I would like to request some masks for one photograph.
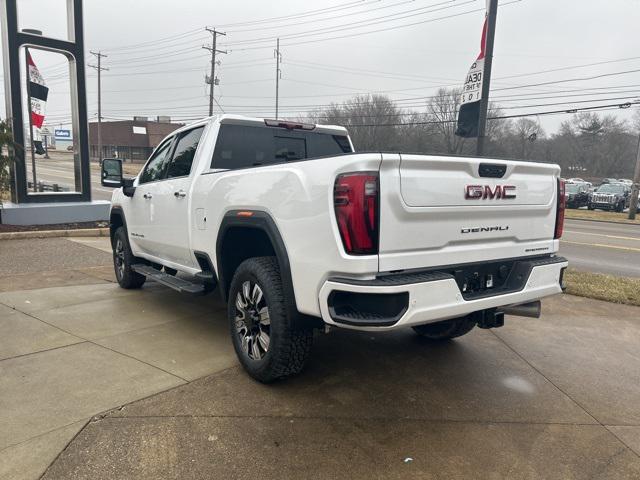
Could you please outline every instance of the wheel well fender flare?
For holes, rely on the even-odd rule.
[[[109,223],[110,234],[110,238],[112,242],[116,231],[118,227],[123,226],[128,233],[126,218],[124,212],[122,208],[118,206],[111,207]],[[119,224],[113,222],[114,217],[118,217],[120,220]]]
[[[285,293],[292,304],[290,306],[297,312],[289,259],[285,244],[274,220],[268,212],[257,210],[251,210],[249,215],[238,215],[241,211],[237,210],[233,210],[226,213],[221,222],[216,243],[216,260],[221,294],[224,300],[227,301],[228,293],[232,278],[225,278],[224,268],[221,267],[224,260],[222,251],[226,235],[231,228],[243,228],[259,230],[265,234],[269,240],[274,251],[279,267]],[[248,212],[244,210],[242,212]]]

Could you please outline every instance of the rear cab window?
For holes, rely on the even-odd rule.
[[[327,133],[303,130],[289,130],[264,126],[258,126],[227,124],[221,124],[210,168],[223,169],[235,169],[269,165],[329,156],[336,156],[353,152],[347,136]]]

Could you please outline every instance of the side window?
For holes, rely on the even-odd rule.
[[[172,143],[172,138],[166,141],[155,153],[147,164],[144,170],[140,176],[139,183],[141,184],[156,181],[162,179],[165,168],[170,157],[169,154]]]
[[[226,168],[233,169],[264,165],[273,163],[273,134],[268,128],[242,126],[238,125],[221,125],[211,165],[212,168]]]
[[[204,126],[187,131],[181,134],[171,161],[168,168],[166,178],[172,178],[186,176],[190,174],[191,169],[195,153],[202,134],[204,130]]]

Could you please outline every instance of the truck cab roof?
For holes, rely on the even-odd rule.
[[[348,135],[348,131],[345,127],[334,125],[321,125],[298,121],[252,117],[229,114],[221,114],[207,117],[189,124],[175,131],[178,132],[191,128],[198,125],[212,122],[222,124],[230,124],[260,127],[282,128],[290,130],[304,130],[336,135]]]

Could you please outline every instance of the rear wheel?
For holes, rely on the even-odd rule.
[[[129,245],[127,233],[124,227],[119,227],[114,234],[113,243],[113,252],[114,268],[116,279],[120,287],[127,289],[134,289],[139,288],[145,283],[146,277],[133,271],[131,267],[135,263],[136,257],[133,256]]]
[[[244,261],[235,272],[230,289],[228,303],[228,314],[232,339],[237,356],[245,369],[252,377],[261,382],[268,383],[278,379],[299,373],[303,368],[311,350],[313,335],[313,330],[295,324],[295,318],[291,318],[287,311],[287,302],[277,262],[274,257],[256,257]]]
[[[462,336],[470,332],[474,327],[476,323],[470,316],[462,317],[413,327],[414,331],[419,334],[419,335],[432,340],[446,340]]]

